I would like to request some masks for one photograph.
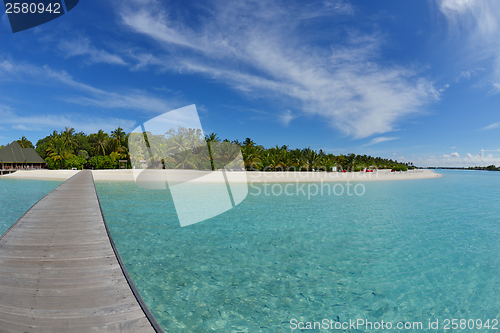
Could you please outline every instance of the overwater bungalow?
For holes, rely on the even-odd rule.
[[[40,169],[44,167],[46,163],[38,154],[33,148],[23,148],[19,145],[17,141],[15,141],[0,150],[0,170],[23,169]]]

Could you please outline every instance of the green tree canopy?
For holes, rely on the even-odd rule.
[[[34,148],[34,147],[31,141],[30,141],[24,136],[23,136],[18,140],[17,141],[22,148]]]

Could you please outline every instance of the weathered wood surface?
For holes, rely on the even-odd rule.
[[[0,332],[31,333],[55,333],[124,332],[139,333],[162,332],[140,297],[132,283],[127,282],[128,274],[120,265],[121,261],[108,234],[102,215],[91,172],[81,171],[42,199],[12,226],[0,239]]]

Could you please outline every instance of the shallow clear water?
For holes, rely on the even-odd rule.
[[[426,330],[429,320],[439,320],[439,331],[444,331],[443,319],[499,320],[500,296],[500,173],[488,172],[445,171],[440,179],[363,183],[366,189],[364,196],[314,196],[309,200],[304,195],[282,196],[249,195],[245,201],[230,211],[204,222],[181,228],[168,192],[139,189],[131,183],[98,182],[97,186],[104,212],[119,251],[138,289],[162,327],[169,332],[189,331],[194,332],[291,332],[290,319],[306,322],[327,319],[341,322],[360,319],[376,322],[421,322]],[[347,331],[368,331],[365,326]]]
[[[426,331],[429,319],[439,322],[439,329],[432,332],[444,332],[444,319],[478,319],[485,320],[499,319],[500,299],[500,172],[440,171],[445,176],[439,179],[363,183],[366,189],[364,196],[317,195],[308,200],[307,195],[255,196],[256,190],[252,187],[246,200],[232,210],[204,222],[180,228],[169,192],[139,189],[134,183],[96,182],[101,203],[115,242],[128,270],[146,302],[160,324],[167,332],[291,332],[290,320],[308,322],[326,319],[342,322],[359,319],[375,322],[422,322]],[[0,232],[4,231],[40,198],[61,182],[0,179]],[[359,330],[348,328],[347,332],[368,332],[363,325]],[[467,330],[471,332],[499,331],[484,329]]]
[[[61,181],[33,180],[4,178],[0,177],[0,236],[14,223],[33,205],[44,196],[61,184]]]

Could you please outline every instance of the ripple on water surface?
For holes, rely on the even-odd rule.
[[[63,182],[59,181],[35,180],[19,179],[15,179],[0,177],[0,236],[14,223],[33,205],[44,196],[50,192]]]
[[[315,196],[308,200],[306,196],[271,196],[250,194],[244,202],[228,212],[201,223],[180,228],[169,192],[138,189],[133,183],[98,182],[97,186],[104,212],[119,251],[134,281],[157,320],[166,331],[290,332],[290,320],[307,321],[363,319],[375,322],[421,321],[426,329],[429,320],[460,319],[499,319],[500,297],[500,245],[499,241],[500,191],[496,185],[500,180],[500,173],[445,172],[445,177],[438,179],[386,182],[365,182],[366,191],[363,196]]]

